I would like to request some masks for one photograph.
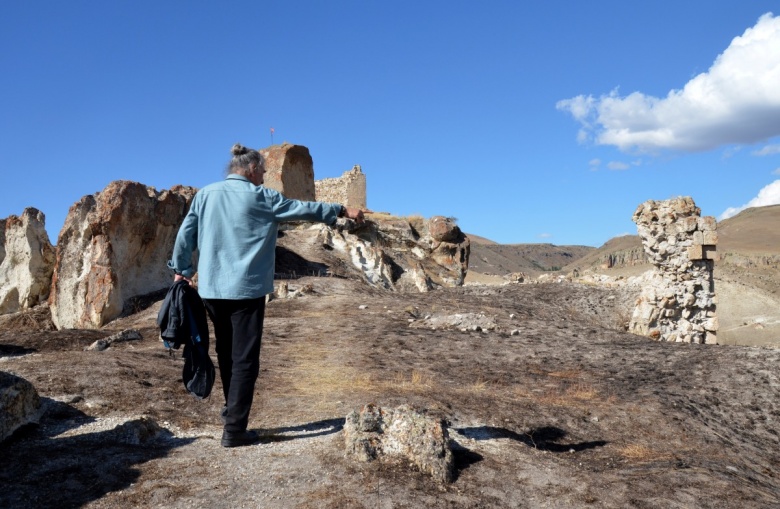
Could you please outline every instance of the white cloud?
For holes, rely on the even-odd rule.
[[[553,236],[552,234],[548,233],[542,233],[537,236],[538,237],[544,239],[552,238]]]
[[[663,99],[635,92],[621,98],[616,90],[598,98],[583,95],[559,101],[556,106],[559,110],[568,111],[582,126],[577,140],[592,139],[598,144],[615,146],[624,151],[654,152],[665,149],[688,151],[705,151],[724,145],[756,143],[780,135],[780,32],[780,18],[767,13],[742,35],[734,38],[728,48],[717,57],[708,71],[694,77],[680,90],[671,90]]]
[[[771,144],[765,146],[759,150],[753,152],[752,155],[763,156],[772,155],[780,153],[780,144]]]
[[[771,173],[774,175],[780,175],[780,167],[776,169]]]
[[[607,168],[611,170],[625,170],[630,168],[630,165],[622,162],[616,161],[612,161],[607,164]]]
[[[740,207],[730,207],[725,210],[718,219],[721,220],[727,219],[748,208],[780,204],[780,180],[775,180],[775,181],[761,189],[756,197],[751,200],[746,204]]]

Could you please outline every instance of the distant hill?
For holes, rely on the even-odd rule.
[[[612,269],[619,270],[628,268],[630,272],[639,273],[649,268],[640,237],[636,235],[626,235],[611,239],[603,245],[562,268],[563,272],[570,272],[576,269],[580,271],[588,270],[601,271]]]
[[[552,244],[499,244],[488,239],[471,234],[467,234],[471,242],[471,251],[469,261],[469,271],[482,274],[502,276],[515,272],[524,272],[531,278],[545,272],[556,271],[591,252],[595,248],[588,246],[556,246]]]
[[[773,205],[746,209],[735,216],[718,223],[718,233],[719,241],[718,250],[724,253],[729,252],[775,255],[780,255],[780,205]]]

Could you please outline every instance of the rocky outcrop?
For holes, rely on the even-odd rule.
[[[177,232],[196,190],[190,187],[175,186],[169,190],[159,191],[136,182],[114,181],[96,195],[87,195],[71,207],[58,239],[55,265],[49,302],[54,323],[59,328],[97,328],[122,314],[125,306],[131,298],[162,290],[170,286],[171,274],[165,265],[171,254]]]
[[[55,256],[54,251],[45,229],[45,215],[38,210],[30,207],[25,209],[21,216],[12,215],[0,221],[0,314],[7,314],[29,309],[46,301],[49,295]]]
[[[459,286],[463,284],[468,268],[470,241],[456,225],[452,225],[451,232],[447,234],[448,241],[437,241],[431,234],[431,225],[438,225],[443,218],[436,216],[416,229],[408,220],[401,218],[372,218],[363,225],[358,225],[349,220],[333,228],[322,225],[317,226],[322,244],[346,257],[365,277],[372,285],[388,289],[424,292],[439,286]]]
[[[40,398],[34,386],[27,380],[9,373],[0,371],[0,443],[19,428],[25,425],[38,422],[41,412]]]
[[[326,202],[339,203],[345,206],[363,209],[367,208],[366,189],[366,177],[359,165],[355,165],[352,169],[346,172],[339,178],[329,178],[315,181],[315,188],[316,200]]]
[[[265,158],[265,164],[266,172],[264,176],[264,185],[281,193],[288,198],[309,201],[315,201],[315,192],[313,162],[312,158],[307,147],[286,143],[279,145],[273,145],[259,151]]]
[[[428,416],[405,405],[395,408],[381,408],[371,403],[363,407],[360,412],[354,411],[346,417],[344,431],[346,455],[365,462],[376,460],[395,462],[404,461],[410,463],[439,482],[452,482],[454,474],[454,461],[447,429],[443,421]]]
[[[662,201],[649,200],[639,206],[633,216],[646,253],[656,270],[646,273],[641,293],[629,325],[629,331],[663,341],[702,343],[716,343],[716,333],[718,326],[713,272],[716,255],[715,246],[717,242],[716,222],[714,216],[700,217],[700,210],[689,196]]]

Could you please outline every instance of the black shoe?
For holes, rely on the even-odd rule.
[[[248,431],[235,432],[223,431],[221,442],[222,447],[239,447],[256,443],[260,438],[257,432],[253,431]]]

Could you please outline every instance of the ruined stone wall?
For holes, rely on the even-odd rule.
[[[315,188],[316,200],[325,202],[338,203],[350,207],[366,209],[366,177],[359,165],[355,165],[352,169],[346,172],[340,178],[331,178],[315,181]]]
[[[288,198],[306,201],[315,201],[313,160],[306,146],[284,143],[280,145],[274,145],[258,151],[264,156],[266,172],[264,176],[264,185],[269,188],[278,191]]]
[[[638,207],[633,216],[646,253],[655,268],[648,274],[629,326],[631,332],[663,341],[670,341],[715,344],[718,326],[713,271],[716,258],[717,235],[715,218],[710,216],[700,217],[700,210],[690,197],[681,197],[670,200],[658,201],[649,200]]]

